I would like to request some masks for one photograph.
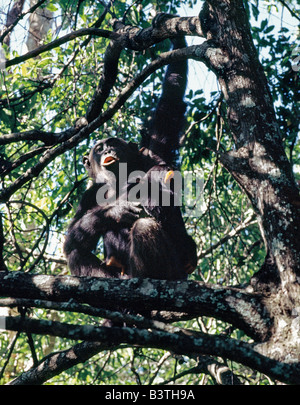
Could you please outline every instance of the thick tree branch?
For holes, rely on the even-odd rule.
[[[27,131],[19,133],[13,133],[5,135],[1,135],[0,141],[0,145],[4,145],[12,143],[21,141],[34,140],[38,140],[42,141],[45,145],[51,145],[55,143],[57,141],[58,135],[54,133],[41,131],[42,130],[35,130]]]
[[[102,75],[99,83],[87,110],[86,117],[87,121],[91,122],[99,116],[102,110],[104,104],[116,80],[118,72],[118,63],[122,48],[120,46],[117,42],[111,41],[106,50],[104,58],[104,63]]]
[[[181,35],[190,36],[197,36],[204,37],[199,17],[178,17],[169,14],[161,13],[156,16],[152,22],[152,26],[146,29],[142,29],[128,25],[124,25],[121,21],[114,20],[114,28],[118,30],[120,36],[117,41],[125,48],[140,51],[150,47],[151,46],[168,38],[176,37]]]
[[[114,324],[126,324],[127,326],[134,325],[141,328],[148,328],[159,329],[168,331],[172,331],[172,327],[163,322],[169,322],[170,320],[173,322],[177,320],[181,320],[179,313],[177,318],[175,318],[176,314],[173,313],[174,318],[170,319],[165,315],[165,320],[163,314],[159,314],[159,320],[155,320],[158,316],[157,311],[152,311],[154,320],[147,319],[143,316],[124,313],[117,311],[113,311],[84,304],[80,304],[71,300],[67,302],[56,302],[37,299],[15,298],[4,298],[0,300],[0,307],[17,308],[23,307],[30,308],[40,308],[59,311],[67,312],[80,313],[96,317],[99,317],[111,320]],[[186,318],[184,319],[188,319],[188,315],[184,314]],[[191,314],[189,318],[194,317]]]
[[[95,355],[105,350],[114,350],[118,348],[108,343],[92,342],[82,342],[66,350],[53,353],[50,354],[41,361],[37,367],[34,367],[22,373],[15,379],[11,381],[8,385],[40,385],[42,384],[51,378],[72,367],[78,364],[83,363]]]
[[[83,28],[65,35],[62,37],[55,40],[50,43],[41,46],[23,55],[14,58],[5,62],[5,69],[30,59],[34,58],[40,55],[45,52],[49,51],[58,47],[70,41],[80,37],[85,36],[95,35],[104,38],[113,39],[117,39],[118,35],[111,31],[97,28]]]
[[[166,18],[162,18],[158,25],[150,27],[146,29],[142,29],[135,27],[123,25],[120,21],[114,21],[115,27],[119,32],[116,32],[93,27],[80,29],[72,32],[47,44],[41,46],[25,54],[12,59],[5,62],[5,68],[7,68],[25,61],[34,58],[43,53],[56,48],[70,41],[83,36],[89,36],[93,35],[99,37],[110,39],[116,41],[121,47],[136,50],[143,50],[151,46],[168,38],[180,35],[194,35],[203,36],[199,19],[198,17],[176,17],[170,16]]]
[[[83,340],[95,342],[111,342],[108,346],[113,345],[128,344],[170,350],[178,354],[192,354],[199,353],[208,355],[219,356],[241,363],[265,374],[284,382],[298,384],[300,383],[300,364],[286,364],[266,357],[255,351],[250,344],[221,336],[207,335],[193,332],[191,336],[187,330],[186,333],[170,333],[162,331],[152,330],[153,331],[128,328],[111,327],[97,327],[89,325],[80,326],[51,321],[43,321],[32,319],[26,319],[19,317],[6,317],[6,328],[10,330],[40,334],[44,334],[79,340]]]
[[[103,279],[91,277],[51,276],[30,275],[19,272],[0,273],[0,295],[5,297],[38,299],[62,302],[74,299],[78,302],[109,309],[117,309],[121,307],[135,310],[138,306],[140,311],[163,310],[188,313],[197,316],[205,315],[214,317],[230,323],[235,327],[242,329],[250,336],[258,340],[265,340],[270,332],[271,320],[263,304],[261,297],[257,294],[250,294],[234,288],[215,286],[209,286],[199,282],[183,281],[168,282],[159,280],[141,279],[122,280],[116,279]],[[119,296],[116,304],[115,296]]]

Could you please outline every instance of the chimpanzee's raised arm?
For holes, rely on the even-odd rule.
[[[141,146],[147,149],[153,154],[158,157],[167,164],[171,165],[174,160],[176,151],[179,146],[179,141],[180,135],[184,122],[184,118],[186,109],[186,105],[183,100],[186,88],[187,80],[187,60],[172,62],[168,66],[163,84],[162,94],[153,115],[148,123],[143,130]],[[184,37],[172,38],[173,49],[183,48],[187,45]]]
[[[179,145],[179,139],[184,120],[186,106],[183,100],[186,86],[187,61],[174,62],[168,66],[163,84],[162,94],[143,138],[142,152],[137,146],[117,138],[100,139],[84,159],[85,167],[94,184],[84,193],[76,214],[68,229],[64,249],[71,273],[80,276],[117,277],[146,277],[170,280],[186,279],[188,273],[195,269],[197,262],[196,244],[187,233],[179,206],[173,204],[174,196],[172,187],[167,187],[169,176],[172,171],[172,164]],[[134,187],[128,179],[122,175],[121,164],[126,166],[128,175],[136,172],[143,173],[137,185],[147,184],[141,192],[139,204],[129,198]],[[94,253],[99,237],[103,237],[104,253],[104,260],[102,263]],[[171,40],[175,49],[187,46],[184,37]],[[162,190],[170,196],[170,204],[162,204],[161,194]],[[143,193],[146,189],[151,191],[158,189],[154,196]]]

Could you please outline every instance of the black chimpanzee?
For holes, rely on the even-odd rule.
[[[64,247],[71,273],[78,276],[118,277],[122,276],[137,277],[145,277],[170,280],[183,279],[196,268],[197,261],[196,246],[192,238],[187,234],[179,206],[174,204],[174,191],[170,185],[173,172],[172,165],[178,145],[186,108],[183,98],[186,86],[187,62],[172,62],[168,67],[163,85],[162,95],[154,113],[142,135],[142,148],[139,150],[136,144],[115,138],[110,138],[98,141],[83,161],[93,184],[84,194],[74,218],[69,227]],[[129,183],[126,175],[122,176],[122,169],[125,163],[128,174],[136,172],[145,174],[136,177],[136,184],[144,185],[150,192],[144,200],[140,195],[139,203],[128,198],[133,188],[133,184]],[[102,262],[92,253],[102,235],[105,251],[105,262]],[[160,188],[158,199],[151,198],[151,188],[155,182]],[[172,203],[168,205],[161,205],[162,192],[169,194]],[[185,47],[185,39],[173,39],[174,48]]]

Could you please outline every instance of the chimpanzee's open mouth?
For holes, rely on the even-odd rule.
[[[102,162],[103,167],[104,166],[108,166],[114,163],[118,160],[114,155],[108,155],[106,156],[105,156]]]

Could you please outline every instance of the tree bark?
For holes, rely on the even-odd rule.
[[[299,236],[300,196],[290,165],[284,150],[281,134],[276,119],[271,96],[266,78],[251,36],[249,23],[242,0],[207,0],[208,5],[205,16],[206,36],[218,45],[218,50],[207,55],[207,64],[213,69],[217,76],[228,107],[227,117],[235,142],[236,150],[222,154],[221,161],[249,197],[259,218],[261,232],[265,241],[269,259],[276,265],[272,269],[279,274],[282,288],[291,300],[299,293],[300,273],[300,240]]]
[[[104,279],[93,277],[54,276],[40,275],[32,275],[19,272],[1,272],[0,277],[0,295],[15,298],[26,298],[59,302],[66,302],[73,299],[80,303],[87,303],[95,307],[111,309],[128,308],[134,311],[137,307],[142,312],[154,310],[188,313],[193,317],[203,315],[212,316],[227,322],[240,329],[258,341],[264,341],[269,336],[272,320],[259,294],[249,293],[235,288],[206,285],[202,282],[182,281],[169,282],[165,281],[148,279],[133,279],[129,280],[111,279]]]
[[[10,47],[10,41],[11,31],[16,24],[18,20],[18,18],[22,11],[24,4],[25,0],[16,0],[13,5],[12,7],[9,11],[7,15],[6,23],[3,32],[1,34],[3,41],[3,43]],[[3,36],[2,36],[5,32],[6,34],[7,35]]]
[[[272,335],[267,345],[261,345],[261,351],[265,350],[282,358],[288,358],[290,352],[299,362],[300,342],[300,240],[299,236],[300,200],[299,192],[292,171],[291,166],[286,156],[267,81],[251,36],[249,21],[242,0],[208,0],[202,12],[202,22],[205,26],[206,38],[214,42],[218,49],[206,54],[207,58],[206,64],[216,73],[227,105],[227,117],[236,148],[220,155],[220,160],[248,196],[258,217],[261,233],[266,246],[266,260],[256,278],[256,287],[262,283],[262,292],[266,297],[265,301],[274,319]],[[275,283],[276,289],[270,290],[270,283]],[[270,291],[274,293],[267,297]]]
[[[244,364],[256,370],[287,383],[291,383],[300,384],[300,368],[299,364],[286,364],[264,356],[257,352],[247,343],[233,339],[229,339],[223,336],[205,335],[197,332],[175,333],[169,333],[164,331],[154,330],[150,333],[145,330],[136,328],[116,327],[111,328],[107,327],[97,327],[89,325],[80,326],[51,321],[42,321],[30,319],[24,319],[16,317],[8,317],[7,320],[8,329],[13,330],[65,337],[70,339],[91,341],[92,342],[110,342],[107,348],[111,345],[117,345],[123,343],[133,344],[141,346],[165,349],[170,350],[178,354],[187,354],[191,355],[198,353],[224,357]],[[100,351],[98,346],[92,349]]]
[[[46,8],[38,7],[34,12],[30,14],[29,23],[29,31],[26,46],[27,44],[28,51],[31,51],[37,48],[42,42],[51,28],[52,26],[52,20],[54,13]],[[30,7],[33,8],[39,3],[38,0],[30,0]]]
[[[34,367],[24,372],[14,379],[7,385],[40,385],[53,377],[70,368],[78,364],[83,363],[93,356],[104,350],[113,350],[113,346],[108,344],[96,342],[83,342],[73,346],[69,349],[57,352],[58,353],[52,353],[44,358],[37,367]]]

